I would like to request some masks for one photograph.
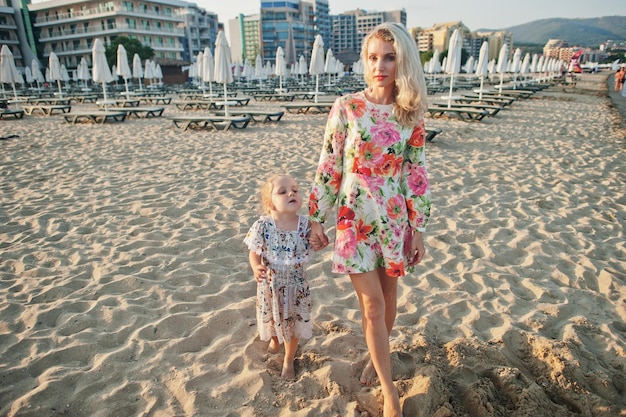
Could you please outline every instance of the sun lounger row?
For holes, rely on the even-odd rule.
[[[12,117],[16,119],[22,119],[24,115],[24,111],[23,110],[19,110],[13,109],[12,110],[8,109],[0,109],[0,119],[4,119],[6,117]]]
[[[206,115],[202,116],[196,115],[180,115],[166,117],[171,120],[177,128],[181,128],[185,131],[192,127],[201,128],[212,128],[216,130],[221,130],[226,131],[231,128],[242,129],[246,128],[252,119],[248,116],[228,116]]]
[[[22,105],[22,108],[27,115],[33,115],[39,113],[46,116],[50,116],[56,111],[63,113],[67,113],[71,112],[71,105],[49,105],[38,104],[34,105]]]

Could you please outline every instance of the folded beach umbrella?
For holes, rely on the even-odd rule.
[[[520,48],[517,48],[514,53],[513,59],[510,67],[509,72],[513,73],[513,81],[514,89],[516,89],[517,74],[518,74],[521,68],[521,60],[522,60],[521,56],[522,52]]]
[[[264,79],[263,66],[262,59],[260,55],[257,55],[255,59],[255,72],[254,70],[255,79],[259,80]]]
[[[132,77],[137,80],[139,84],[140,90],[142,90],[142,86],[143,84],[141,79],[144,77],[143,68],[140,56],[136,53],[135,53],[133,57],[132,67]]]
[[[26,81],[28,84],[32,84],[35,80],[32,74],[32,71],[30,67],[27,66],[24,68],[25,72],[25,77]]]
[[[12,85],[13,90],[15,99],[17,99],[17,94],[16,90],[15,85],[18,81],[18,73],[15,64],[14,57],[11,51],[7,45],[3,45],[0,51],[0,83],[7,83]]]
[[[154,67],[153,63],[150,59],[146,59],[144,67],[144,79],[146,79],[150,80],[150,84],[152,84],[155,77],[154,71]]]
[[[325,62],[324,55],[324,43],[322,37],[318,34],[315,39],[312,50],[311,58],[309,66],[309,74],[316,76],[315,102],[318,103],[319,85],[319,75],[324,73],[324,66]]]
[[[335,72],[335,60],[334,55],[332,51],[333,50],[329,48],[326,53],[326,56],[324,64],[324,72],[329,75],[328,76],[328,86],[332,85],[331,84],[331,74]]]
[[[87,82],[91,79],[91,75],[89,69],[88,64],[85,58],[83,57],[80,62],[77,69],[78,74],[77,75],[79,80],[82,80],[86,89],[87,86]]]
[[[275,75],[279,76],[279,92],[282,92],[282,87],[283,77],[287,75],[287,69],[284,52],[283,48],[279,46],[276,52],[275,71]]]
[[[205,47],[202,56],[202,65],[201,67],[202,71],[201,78],[203,83],[209,83],[209,93],[212,98],[212,84],[214,80],[215,64],[213,55],[208,47]]]
[[[448,54],[446,63],[445,72],[451,76],[449,96],[443,98],[447,98],[449,108],[451,105],[454,82],[454,76],[460,72],[461,61],[462,39],[460,32],[457,27],[454,31],[449,42]]]
[[[504,73],[506,72],[508,63],[508,55],[509,53],[507,44],[503,44],[499,52],[496,70],[500,75],[500,82],[499,89],[500,93],[502,92]]]
[[[227,84],[233,81],[231,68],[230,55],[230,49],[224,33],[225,32],[219,30],[215,44],[215,58],[214,75],[216,83],[222,83],[224,91],[225,113],[227,117],[229,116],[228,101]]]
[[[40,88],[40,83],[44,83],[45,79],[43,74],[40,68],[39,62],[35,59],[33,59],[31,63],[31,68],[33,76],[33,77],[37,83],[38,89]]]
[[[92,75],[94,83],[101,83],[103,91],[105,110],[108,110],[108,101],[107,97],[106,84],[113,81],[113,76],[107,62],[105,52],[105,48],[100,38],[95,38],[92,50]]]
[[[125,87],[127,95],[129,94],[128,83],[128,79],[132,78],[132,72],[128,60],[127,52],[125,48],[122,44],[118,45],[116,60],[116,74],[123,78],[125,83]]]
[[[51,81],[57,81],[58,86],[59,90],[59,94],[62,95],[62,91],[61,84],[62,78],[61,67],[60,62],[57,56],[54,52],[51,52],[49,56],[49,63],[48,67],[49,73],[49,77]]]
[[[489,61],[488,63],[489,53],[489,46],[488,41],[484,41],[480,49],[478,61],[475,74],[480,77],[481,82],[480,86],[479,95],[479,99],[482,99],[484,79],[488,74],[488,69]]]

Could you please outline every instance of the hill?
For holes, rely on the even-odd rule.
[[[596,47],[607,40],[622,41],[626,41],[626,16],[608,16],[604,17],[579,19],[570,19],[558,18],[544,19],[503,29],[512,33],[514,42],[519,43],[544,44],[550,39],[564,39],[571,45],[575,45],[591,47]]]

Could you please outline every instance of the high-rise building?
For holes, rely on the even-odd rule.
[[[360,52],[363,39],[374,27],[383,22],[393,22],[400,23],[406,26],[406,12],[404,9],[395,11],[384,12],[356,9],[358,10],[348,11],[338,15],[331,16],[332,23],[331,42],[329,46],[333,51],[335,57],[346,64],[351,64],[357,60]]]
[[[0,0],[0,45],[7,45],[12,52],[16,66],[19,68],[30,65],[33,58],[35,58],[34,49],[34,42],[29,42],[27,35],[27,31],[21,13],[21,8],[19,0]]]
[[[282,47],[285,53],[285,60],[288,65],[295,64],[302,54],[308,61],[316,34],[321,34],[325,42],[329,42],[330,34],[330,22],[328,0],[285,0],[281,1],[262,1],[259,14],[245,16],[241,15],[229,22],[232,59],[238,62],[248,59],[252,63],[259,56],[265,61],[275,61],[277,48]]]

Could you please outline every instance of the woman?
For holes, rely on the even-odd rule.
[[[323,146],[309,203],[310,218],[312,222],[311,243],[317,251],[329,243],[322,225],[336,202],[337,210],[335,241],[332,272],[349,274],[359,300],[362,317],[362,326],[370,358],[361,376],[361,382],[369,386],[378,375],[384,399],[384,417],[401,416],[399,397],[392,380],[389,341],[397,310],[397,281],[422,260],[425,250],[422,235],[430,214],[430,189],[426,169],[424,142],[425,134],[423,115],[427,108],[426,87],[416,44],[403,26],[393,23],[382,23],[364,39],[361,55],[365,68],[366,90],[338,98],[333,105],[326,126]]]

